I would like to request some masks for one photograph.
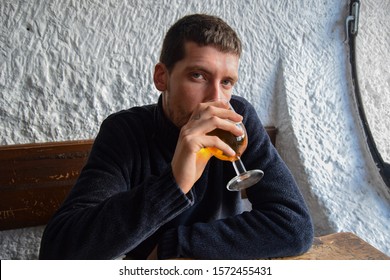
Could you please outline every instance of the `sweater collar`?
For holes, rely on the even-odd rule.
[[[162,103],[162,97],[160,94],[158,101],[155,111],[154,116],[154,120],[156,127],[156,140],[160,141],[164,139],[164,143],[169,145],[169,148],[175,149],[178,138],[180,131],[180,129],[167,118],[163,110]],[[162,137],[162,139],[158,138]]]

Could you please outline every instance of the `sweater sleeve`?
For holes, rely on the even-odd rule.
[[[156,232],[161,226],[181,213],[193,204],[191,195],[185,195],[176,184],[169,166],[159,175],[151,175],[136,186],[128,171],[131,166],[129,159],[130,147],[129,140],[113,120],[106,120],[103,124],[93,146],[88,162],[81,173],[76,184],[62,206],[46,226],[41,243],[40,254],[40,259],[114,259],[127,253]]]
[[[159,258],[166,258],[225,259],[252,259],[288,256],[301,254],[310,248],[313,238],[313,227],[306,204],[291,173],[274,148],[253,107],[247,103],[244,111],[239,112],[244,116],[245,125],[249,135],[249,142],[247,150],[252,152],[243,154],[243,161],[248,170],[257,168],[263,170],[265,174],[262,180],[255,185],[247,189],[247,195],[252,205],[253,210],[207,223],[197,223],[187,226],[179,226],[166,231],[159,244]]]

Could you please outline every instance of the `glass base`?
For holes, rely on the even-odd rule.
[[[230,191],[239,191],[250,187],[255,184],[261,180],[264,174],[265,173],[261,170],[251,170],[240,174],[232,179],[231,179],[227,185],[227,189]]]

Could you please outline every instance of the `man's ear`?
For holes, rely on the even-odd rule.
[[[168,71],[164,64],[162,63],[157,63],[154,70],[154,76],[153,76],[155,87],[161,92],[163,92],[167,90],[168,76]]]

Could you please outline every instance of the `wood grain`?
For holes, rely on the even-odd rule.
[[[341,232],[319,237],[315,237],[312,247],[306,253],[299,256],[279,258],[279,259],[290,260],[390,260],[390,257],[380,251],[354,234],[349,232]]]

